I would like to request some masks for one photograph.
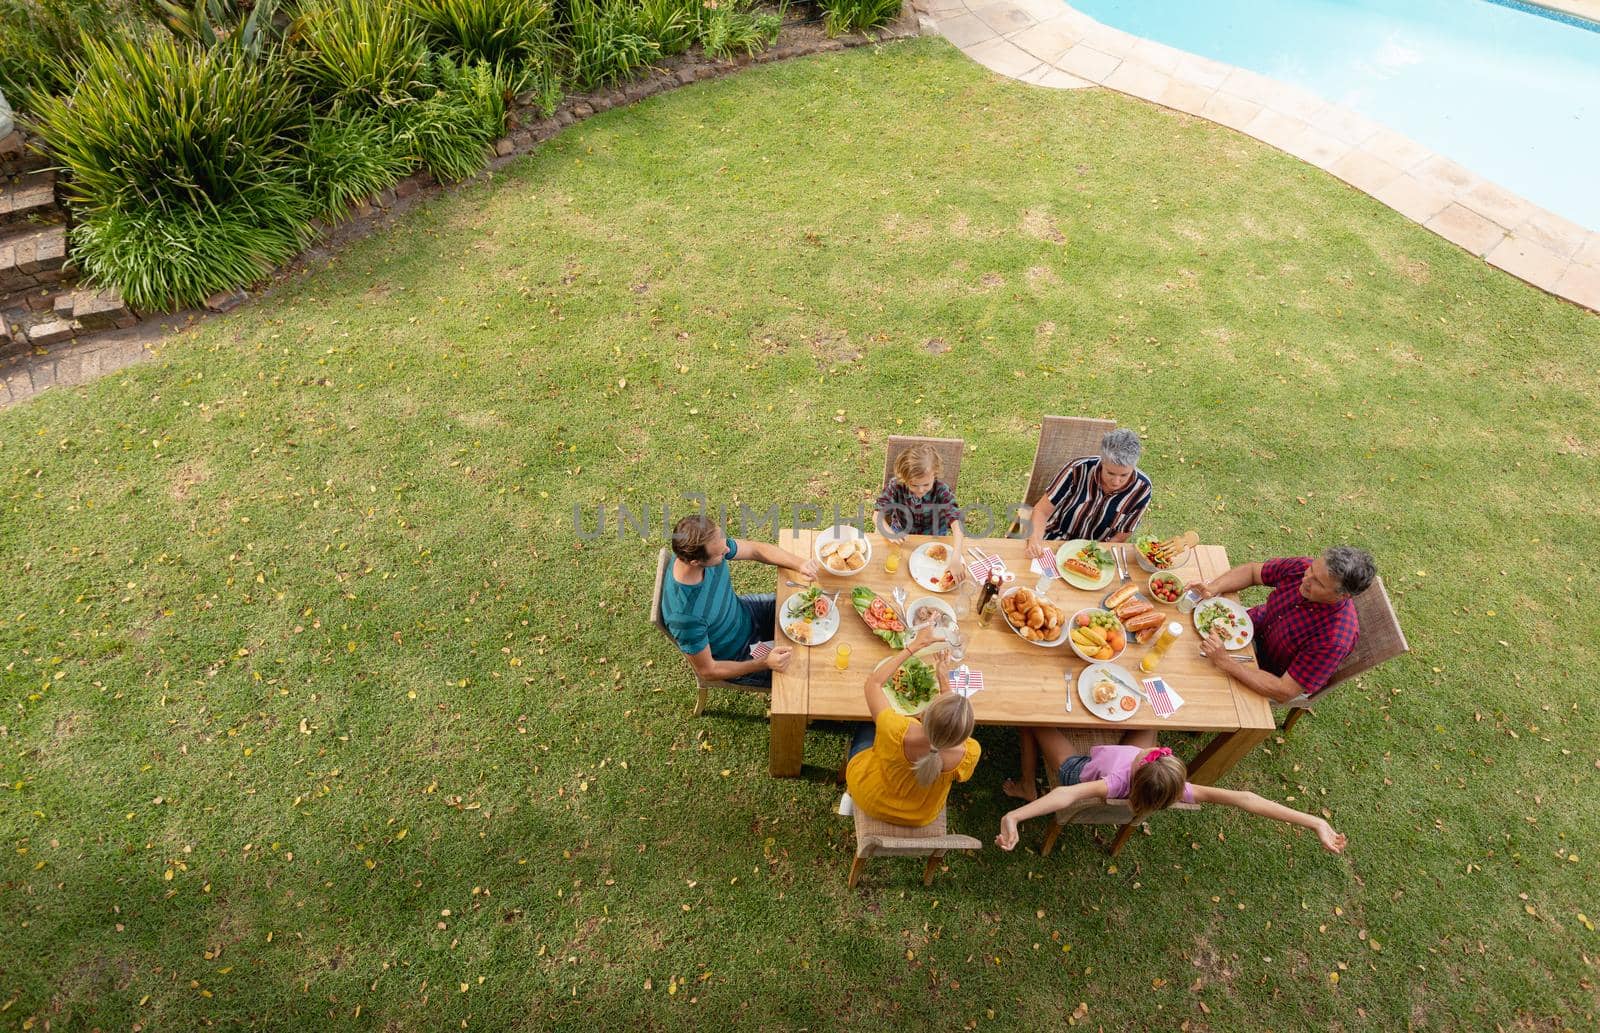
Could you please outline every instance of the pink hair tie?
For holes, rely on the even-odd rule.
[[[1141,759],[1139,763],[1142,765],[1164,757],[1172,756],[1172,749],[1165,747],[1156,747],[1147,752]]]

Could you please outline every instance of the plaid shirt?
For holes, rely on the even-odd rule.
[[[1263,669],[1275,675],[1287,674],[1310,696],[1320,692],[1356,643],[1359,631],[1358,615],[1353,601],[1347,598],[1334,603],[1315,603],[1304,598],[1300,591],[1300,581],[1314,560],[1302,557],[1270,560],[1262,565],[1262,583],[1273,588],[1266,602],[1248,611],[1256,630],[1258,658]]]
[[[952,491],[942,480],[935,480],[927,495],[919,497],[912,494],[903,482],[896,478],[891,478],[876,500],[875,509],[884,516],[884,525],[901,534],[934,535],[949,535],[952,521],[960,519],[961,515]]]

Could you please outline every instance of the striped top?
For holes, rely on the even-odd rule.
[[[1044,491],[1054,507],[1043,537],[1049,539],[1081,539],[1101,541],[1135,529],[1152,496],[1151,482],[1147,475],[1136,469],[1133,477],[1122,490],[1109,494],[1101,488],[1099,474],[1100,456],[1088,456],[1069,462]]]
[[[662,617],[683,653],[692,655],[709,646],[715,660],[747,660],[753,629],[750,613],[737,597],[731,585],[728,562],[736,558],[737,548],[735,540],[727,538],[728,551],[723,562],[704,569],[701,582],[696,585],[686,585],[678,581],[670,570],[664,582],[662,596]]]

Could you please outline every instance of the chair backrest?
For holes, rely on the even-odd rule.
[[[1031,507],[1065,465],[1073,460],[1099,453],[1101,439],[1116,427],[1116,421],[1076,417],[1045,416],[1042,422],[1039,441],[1023,503]]]
[[[1321,697],[1332,686],[1351,679],[1409,651],[1409,646],[1380,576],[1354,600],[1359,620],[1359,635],[1354,649],[1344,660],[1317,697]]]
[[[1089,800],[1057,813],[1056,820],[1058,824],[1106,824],[1127,825],[1135,820],[1127,799],[1107,799],[1102,802]],[[1167,809],[1177,811],[1196,811],[1200,809],[1198,805],[1179,801]]]
[[[942,464],[941,478],[954,493],[957,489],[957,484],[964,447],[964,439],[936,438],[894,435],[887,439],[884,475],[880,485],[887,485],[893,475],[895,463],[902,452],[912,446],[922,444],[931,445],[939,456]]]
[[[649,618],[651,623],[672,641],[676,642],[665,623],[662,611],[662,597],[665,581],[671,567],[672,555],[670,549],[664,547],[659,550],[655,578],[654,588],[652,593]]]

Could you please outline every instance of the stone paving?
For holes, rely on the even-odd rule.
[[[0,364],[0,408],[23,402],[52,386],[73,387],[156,356],[156,349],[149,341],[130,334],[110,334],[86,338],[28,356],[25,361]]]
[[[1545,210],[1374,121],[1294,86],[1111,28],[1058,0],[912,0],[925,32],[938,32],[977,62],[1002,75],[1042,86],[1067,89],[1103,86],[1235,129],[1319,167],[1491,264],[1543,290],[1600,312],[1600,234]]]

